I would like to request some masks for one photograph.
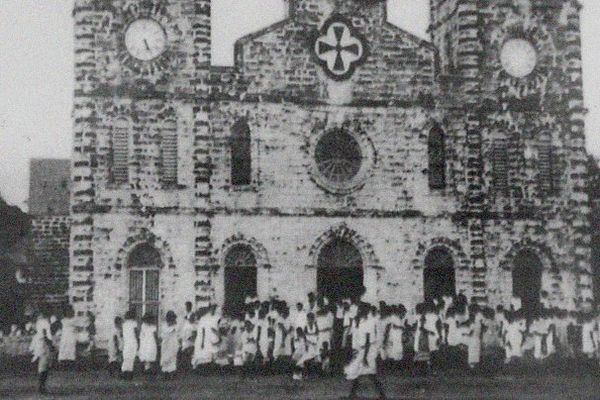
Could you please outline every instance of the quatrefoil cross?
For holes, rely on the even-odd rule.
[[[341,16],[335,15],[328,19],[325,23],[319,34],[314,42],[314,54],[319,62],[330,77],[336,80],[344,80],[350,78],[354,72],[357,65],[363,62],[365,57],[365,47],[364,42],[356,33],[352,27],[351,23]]]

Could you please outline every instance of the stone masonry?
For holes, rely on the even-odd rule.
[[[185,301],[224,304],[227,292],[226,257],[235,246],[250,247],[255,260],[257,296],[261,299],[277,296],[290,302],[301,300],[318,286],[320,256],[325,245],[339,239],[351,244],[360,252],[366,298],[413,307],[424,299],[425,260],[431,249],[443,249],[453,260],[456,291],[485,305],[509,304],[514,294],[513,268],[522,251],[533,252],[541,263],[539,301],[546,306],[582,310],[592,305],[586,163],[584,135],[578,2],[571,0],[431,0],[431,42],[424,41],[387,22],[385,1],[291,0],[286,20],[237,40],[234,67],[211,67],[210,0],[76,0],[74,12],[76,51],[69,299],[80,317],[88,310],[96,312],[99,340],[106,340],[112,319],[138,301],[158,303],[160,317],[171,308],[181,315]],[[164,33],[161,54],[150,60],[135,58],[126,41],[132,21],[157,21]],[[523,76],[510,75],[503,64],[504,44],[511,40],[529,43],[536,50],[535,66]],[[144,295],[135,292],[131,272],[141,267],[128,257],[140,244],[150,244],[160,255],[157,283],[144,271]],[[348,148],[359,148],[360,161],[350,158],[327,160],[341,166],[325,168],[319,158],[323,140],[329,132],[347,132]],[[235,147],[245,136],[250,144],[245,150],[251,166],[249,184],[233,184]],[[175,183],[166,171],[175,150],[177,159]],[[177,146],[167,145],[168,126],[175,126]],[[128,156],[117,180],[119,158],[116,150]],[[241,140],[234,135],[234,126],[243,126]],[[126,128],[126,136],[114,133]]]

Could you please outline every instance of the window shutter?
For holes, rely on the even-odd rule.
[[[493,142],[492,157],[493,179],[493,188],[496,193],[502,194],[508,196],[509,194],[509,158],[506,139],[495,139]]]
[[[129,179],[129,144],[130,122],[125,119],[118,119],[115,124],[113,129],[112,146],[112,182],[120,184],[123,183],[128,183]]]
[[[176,122],[172,120],[169,120],[164,123],[161,139],[161,149],[163,170],[162,181],[165,184],[177,184],[178,180],[178,145],[177,126]]]

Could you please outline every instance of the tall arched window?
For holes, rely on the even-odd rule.
[[[120,118],[114,124],[112,135],[112,156],[111,181],[117,184],[128,183],[129,179],[129,138],[131,125],[128,119]]]
[[[235,186],[251,185],[251,174],[252,170],[251,153],[251,134],[249,126],[245,119],[243,119],[236,122],[233,126],[231,132],[231,184]]]
[[[127,264],[129,271],[129,295],[130,309],[134,310],[138,319],[147,313],[152,314],[155,318],[159,318],[159,284],[160,270],[162,263],[160,253],[151,245],[147,243],[142,243],[133,249],[128,258]]]
[[[424,297],[425,301],[430,301],[441,298],[443,296],[454,296],[456,293],[455,270],[454,261],[449,251],[443,247],[437,247],[430,250],[425,257],[424,267]]]
[[[353,298],[361,295],[364,289],[363,274],[363,259],[361,254],[354,244],[345,239],[335,238],[322,247],[318,257],[317,274],[317,288],[319,293],[327,297],[329,300],[334,301],[338,299]]]
[[[444,189],[446,186],[446,155],[445,132],[437,125],[430,131],[428,140],[429,170],[429,187],[432,189]]]
[[[178,170],[178,146],[177,125],[174,120],[168,120],[163,123],[163,126],[161,140],[161,151],[163,170],[161,179],[164,184],[177,184]]]
[[[257,292],[257,261],[254,253],[251,247],[245,244],[237,244],[230,248],[227,252],[224,259],[224,292],[225,296],[224,303],[224,312],[228,315],[235,316],[239,316],[243,313],[246,296],[256,296]]]
[[[530,317],[540,308],[540,301],[542,282],[542,275],[543,265],[539,257],[533,250],[525,249],[516,254],[513,260],[512,280],[513,296],[517,297],[521,299],[521,306],[526,315]]]
[[[545,196],[552,195],[556,192],[558,186],[556,170],[555,166],[556,160],[551,136],[547,134],[542,134],[537,144],[538,156],[537,163],[538,167],[537,182],[538,190],[540,194]]]

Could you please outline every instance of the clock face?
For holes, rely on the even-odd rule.
[[[154,59],[161,55],[166,50],[167,44],[167,38],[165,30],[157,21],[149,18],[140,18],[132,22],[128,27],[125,33],[125,47],[131,56],[141,61],[149,61]]]
[[[504,44],[501,51],[501,62],[504,69],[508,74],[516,78],[524,78],[533,72],[536,66],[538,59],[537,51],[530,41],[523,39],[511,39]]]

